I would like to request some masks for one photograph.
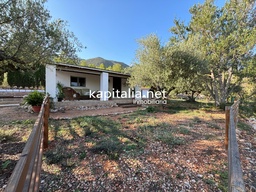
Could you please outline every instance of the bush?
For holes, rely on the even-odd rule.
[[[122,152],[123,148],[123,147],[120,141],[114,138],[107,138],[109,139],[104,139],[99,142],[94,146],[91,149],[92,152],[101,154],[101,153],[106,154],[110,157],[109,158],[114,160],[118,159],[120,153]]]
[[[28,70],[22,71],[18,70],[14,71],[9,71],[7,74],[7,79],[8,83],[10,86],[27,87],[33,87],[37,86],[37,87],[46,85],[45,84],[45,66],[41,65],[36,67],[38,69],[34,70]]]
[[[0,143],[4,143],[14,141],[16,139],[15,134],[15,130],[4,130],[0,129]]]
[[[45,155],[44,153],[46,163],[49,164],[56,164],[60,163],[63,159],[66,159],[65,155],[61,153],[61,151],[56,152],[50,151],[46,151]]]
[[[148,106],[146,109],[146,110],[148,113],[152,113],[156,111],[156,108],[153,106]]]
[[[42,102],[43,104],[44,96],[45,94],[41,92],[37,91],[34,91],[32,92],[27,96],[23,99],[30,105],[35,106],[41,106]]]

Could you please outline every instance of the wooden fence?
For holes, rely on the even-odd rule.
[[[226,106],[225,110],[226,114],[226,125],[225,142],[226,148],[228,151],[228,159],[229,179],[229,183],[228,181],[229,192],[244,192],[245,188],[241,166],[239,150],[237,141],[236,136],[236,132],[238,117],[239,101],[237,101],[231,106]]]
[[[42,157],[43,149],[46,149],[48,146],[48,126],[49,110],[50,106],[49,102],[49,98],[47,95],[44,99],[40,112],[25,146],[23,150],[19,160],[17,163],[5,189],[5,192],[26,192],[31,191],[29,192],[39,191],[40,181],[40,176],[42,161]]]

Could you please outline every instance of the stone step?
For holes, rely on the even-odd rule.
[[[16,107],[20,105],[18,104],[0,104],[0,108],[3,107]]]
[[[4,97],[6,98],[0,97],[0,104],[3,104],[1,105],[6,104],[18,104],[22,102],[23,100],[23,98],[21,97]]]
[[[128,103],[117,103],[118,106],[128,105],[132,105],[134,103],[130,102]]]
[[[125,105],[120,106],[123,108],[127,108],[140,107],[142,105],[134,104],[129,104]]]

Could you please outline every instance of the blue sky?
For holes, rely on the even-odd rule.
[[[67,21],[69,30],[73,32],[82,44],[87,47],[77,54],[81,59],[87,59],[97,57],[102,57],[106,59],[114,60],[123,62],[129,65],[134,61],[136,51],[138,47],[137,40],[150,34],[153,33],[157,34],[163,42],[167,42],[171,35],[169,30],[173,25],[173,21],[175,18],[189,22],[190,18],[189,8],[195,4],[204,2],[204,0],[120,0],[52,0],[48,0],[46,7],[50,12],[54,20],[60,18]],[[225,0],[217,0],[215,1],[218,6],[222,6],[225,2]]]

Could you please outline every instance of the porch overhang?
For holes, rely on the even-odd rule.
[[[109,74],[109,77],[113,77],[128,78],[130,77],[130,74],[126,74],[113,71],[105,70],[94,68],[82,66],[66,64],[61,64],[57,63],[59,64],[53,64],[51,65],[56,65],[56,70],[59,71],[73,72],[85,74],[99,75],[99,76],[104,72]]]

